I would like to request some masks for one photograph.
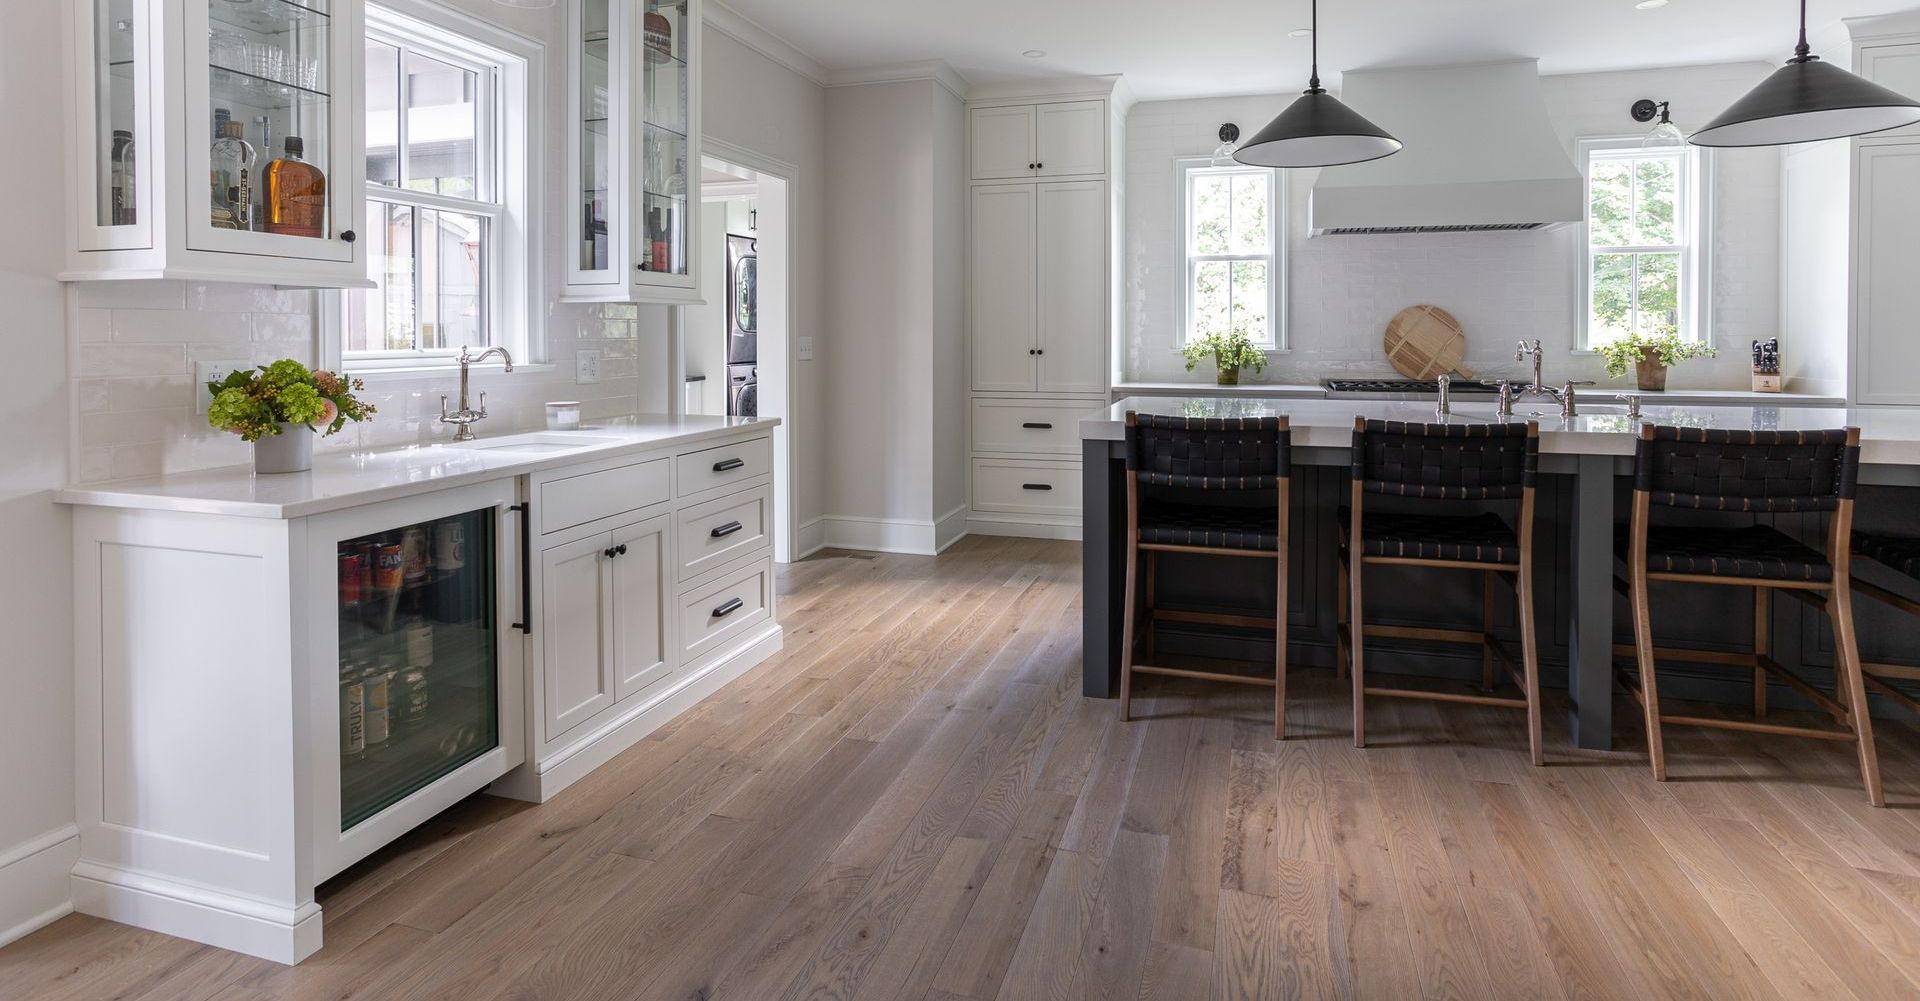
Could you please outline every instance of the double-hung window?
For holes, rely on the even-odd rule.
[[[1685,147],[1644,147],[1638,139],[1581,141],[1586,178],[1586,222],[1580,271],[1582,344],[1590,349],[1631,334],[1647,337],[1674,334],[1691,341],[1707,336],[1708,204],[1706,153]]]
[[[1209,158],[1194,158],[1177,161],[1181,231],[1184,239],[1184,269],[1181,277],[1184,308],[1183,342],[1214,334],[1244,333],[1257,346],[1272,349],[1285,347],[1284,296],[1284,223],[1278,170],[1241,166],[1214,166]]]
[[[464,347],[504,346],[523,361],[539,353],[532,302],[538,291],[537,252],[530,219],[529,80],[538,47],[478,21],[416,0],[395,0],[391,6],[369,6],[365,46],[367,236],[372,288],[345,295],[338,327],[340,363],[354,372],[445,364]]]

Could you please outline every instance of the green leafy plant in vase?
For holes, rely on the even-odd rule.
[[[1256,375],[1263,370],[1266,362],[1265,354],[1244,333],[1235,331],[1227,334],[1211,333],[1188,341],[1180,350],[1186,361],[1185,369],[1192,372],[1200,362],[1209,356],[1215,361],[1217,372],[1217,385],[1238,385],[1240,370],[1250,368]]]
[[[369,421],[377,409],[353,395],[365,389],[362,380],[350,380],[325,370],[311,370],[296,360],[284,359],[253,369],[237,369],[222,380],[206,383],[212,398],[207,412],[210,427],[232,433],[253,444],[256,473],[298,472],[311,468],[312,437],[334,435],[349,421]]]
[[[1668,369],[1681,362],[1695,358],[1715,356],[1717,350],[1702,342],[1684,340],[1674,332],[1669,331],[1648,336],[1635,332],[1598,346],[1597,351],[1606,359],[1606,371],[1614,379],[1624,378],[1630,368],[1634,370],[1637,389],[1656,392],[1665,390]]]

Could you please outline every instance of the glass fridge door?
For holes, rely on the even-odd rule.
[[[500,745],[497,635],[495,510],[484,509],[342,541],[337,545],[341,831],[346,831]]]

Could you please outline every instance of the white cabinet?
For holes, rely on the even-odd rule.
[[[1852,332],[1852,402],[1857,404],[1920,405],[1920,336],[1916,336],[1916,317],[1920,317],[1920,244],[1914,237],[1920,230],[1920,141],[1862,143],[1855,154],[1854,302]]]
[[[1107,186],[1103,180],[976,186],[972,192],[969,292],[974,390],[983,392],[1104,393],[1108,302]]]
[[[66,279],[184,278],[314,287],[368,287],[364,239],[363,8],[362,0],[265,0],[243,4],[218,0],[69,0],[66,36],[69,222]]]
[[[543,614],[535,629],[540,648],[539,675],[542,680],[542,741],[553,741],[612,705],[615,699],[612,572],[608,555],[609,535],[602,533],[543,550],[538,585]]]
[[[970,114],[971,177],[976,180],[1094,175],[1107,173],[1106,102],[1099,100],[973,108]]]
[[[638,695],[669,677],[674,667],[666,606],[672,592],[670,545],[671,516],[662,516],[617,529],[611,534],[612,552],[613,671],[616,701]]]
[[[700,89],[702,0],[569,0],[568,118],[564,124],[571,196],[568,203],[566,297],[587,300],[676,303],[701,302],[697,214],[700,203]]]

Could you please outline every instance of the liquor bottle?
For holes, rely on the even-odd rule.
[[[326,178],[318,168],[302,159],[304,144],[300,136],[287,136],[284,141],[284,156],[268,163],[263,172],[263,197],[264,227],[267,232],[313,238],[322,237],[326,203]]]
[[[112,144],[110,153],[111,173],[111,225],[133,225],[136,221],[136,189],[135,146],[131,130],[115,129],[112,134]]]
[[[210,155],[215,173],[212,195],[213,215],[212,224],[217,228],[248,229],[251,216],[252,175],[257,156],[255,148],[243,138],[243,124],[227,119],[222,124],[222,135],[213,143]]]

